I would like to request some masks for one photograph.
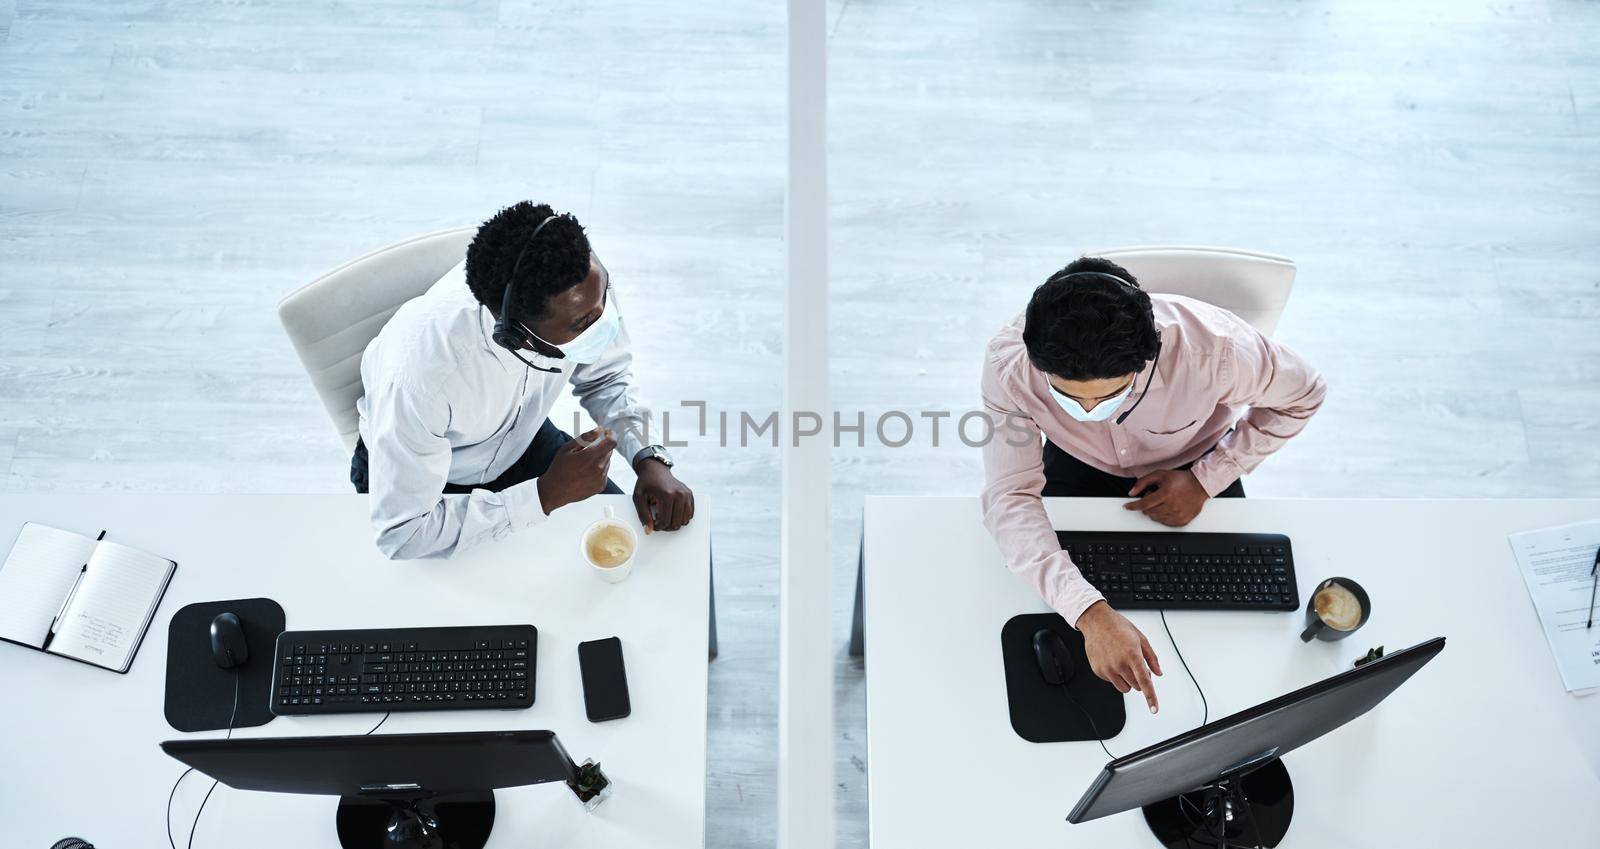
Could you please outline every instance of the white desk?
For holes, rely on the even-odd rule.
[[[0,545],[7,549],[24,519],[91,534],[107,527],[110,538],[172,558],[180,566],[127,677],[0,642],[0,806],[5,809],[5,846],[44,847],[69,834],[120,849],[167,846],[162,818],[170,785],[184,768],[157,748],[162,739],[224,736],[222,731],[185,736],[166,725],[162,704],[168,621],[181,606],[195,601],[266,596],[284,606],[289,629],[532,623],[539,629],[535,706],[527,710],[394,713],[378,733],[518,729],[553,729],[575,759],[598,759],[616,786],[612,798],[588,814],[563,785],[496,790],[497,815],[489,847],[702,847],[704,830],[709,524],[704,514],[683,531],[645,536],[631,578],[615,586],[598,580],[580,558],[576,537],[611,498],[619,516],[634,516],[626,496],[604,496],[558,510],[547,523],[445,561],[387,562],[373,546],[365,496],[104,494],[64,496],[0,495]],[[205,807],[195,847],[334,846],[334,798],[246,792],[220,786]],[[585,718],[576,654],[578,641],[612,635],[623,641],[633,707],[630,718],[596,725]],[[280,718],[263,726],[237,730],[234,737],[364,734],[382,713]],[[171,820],[180,847],[210,780],[192,774],[179,789]],[[252,657],[271,657],[272,646],[251,646]]]
[[[1319,579],[1338,574],[1360,581],[1374,599],[1374,615],[1361,632],[1339,643],[1300,643],[1301,614],[1175,612],[1167,620],[1209,699],[1213,720],[1346,669],[1372,645],[1400,649],[1440,634],[1449,638],[1444,652],[1371,713],[1285,757],[1294,786],[1296,810],[1283,847],[1597,846],[1600,839],[1600,698],[1566,694],[1505,539],[1508,532],[1600,516],[1600,501],[1430,501],[1245,499],[1212,501],[1189,530],[1282,532],[1291,536],[1301,597]],[[865,506],[864,552],[871,845],[875,849],[999,846],[1157,847],[1137,810],[1074,826],[1064,818],[1107,759],[1095,742],[1033,744],[1016,737],[1009,722],[998,633],[1012,615],[1048,609],[1009,571],[982,525],[977,498],[867,498]],[[1129,612],[1162,659],[1161,714],[1152,717],[1133,693],[1125,730],[1106,744],[1120,756],[1200,724],[1202,706],[1154,612]],[[1121,499],[1046,499],[1057,529],[1152,530],[1161,527],[1121,508]]]

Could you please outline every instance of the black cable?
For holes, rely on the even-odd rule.
[[[383,718],[363,736],[369,736],[375,732],[391,716],[391,712],[386,712]]]
[[[1238,791],[1241,802],[1245,812],[1245,816],[1249,818],[1252,829],[1256,837],[1255,847],[1265,848],[1261,835],[1250,801],[1244,792],[1241,777]]]
[[[179,777],[174,783],[169,794],[166,817],[167,833],[171,849],[176,849],[174,839],[171,830],[171,819],[170,819],[172,803],[174,799],[176,790],[183,779],[190,773],[194,771],[194,767],[188,767]]]
[[[1110,759],[1115,760],[1116,758],[1105,745],[1104,737],[1099,731],[1091,715],[1070,693],[1065,682],[1057,687],[1071,704],[1075,706],[1085,717],[1102,749]]]
[[[229,720],[225,739],[231,739],[231,736],[236,718],[242,678],[236,667],[235,672],[235,682],[234,697]]]
[[[191,829],[187,845],[187,849],[192,849],[195,832],[197,828],[198,822],[206,804],[217,786],[219,782],[215,781],[203,799],[201,805],[196,814]]]
[[[166,823],[170,849],[176,849],[175,842],[171,832],[171,809],[177,788],[188,774],[195,770],[192,766],[183,772],[174,783],[169,794],[166,812]],[[240,691],[241,676],[236,667],[234,697],[225,739],[230,739],[236,718]],[[212,786],[208,791],[196,813],[188,840],[188,846],[192,847],[193,838],[200,816],[204,809],[205,803],[215,789],[218,782],[214,781]]]
[[[1203,690],[1188,665],[1176,643],[1166,619],[1165,609],[1159,611],[1163,627],[1183,668],[1190,678],[1202,700],[1203,712],[1202,726],[1207,724],[1209,719],[1209,707]]]

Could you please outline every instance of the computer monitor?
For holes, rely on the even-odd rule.
[[[335,823],[344,849],[405,849],[430,845],[480,849],[487,840],[494,818],[493,789],[571,780],[578,769],[552,731],[513,731],[270,738],[248,738],[166,741],[160,745],[167,754],[232,788],[273,792],[341,796]]]
[[[1142,807],[1148,824],[1162,844],[1168,847],[1275,847],[1286,833],[1293,808],[1292,787],[1280,757],[1370,711],[1442,650],[1446,639],[1439,637],[1366,663],[1293,692],[1116,759],[1107,764],[1069,814],[1068,821],[1075,824]]]

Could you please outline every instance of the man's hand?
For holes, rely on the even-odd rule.
[[[1093,604],[1080,615],[1076,625],[1084,637],[1086,651],[1093,673],[1111,683],[1123,694],[1136,689],[1143,694],[1151,713],[1158,712],[1159,706],[1150,674],[1163,675],[1158,658],[1142,633],[1127,619],[1102,600]]]
[[[610,457],[617,444],[614,433],[604,428],[595,428],[559,447],[550,465],[537,480],[537,487],[542,507],[547,515],[563,505],[577,502],[602,492],[606,486]]]
[[[1198,515],[1209,496],[1191,470],[1162,470],[1147,474],[1137,480],[1128,496],[1138,499],[1125,504],[1125,509],[1139,510],[1154,520],[1170,526],[1185,526]],[[1138,497],[1152,488],[1155,490]]]
[[[646,457],[637,463],[638,480],[632,497],[647,535],[656,530],[673,531],[683,527],[693,518],[694,504],[692,491],[674,476],[666,464],[652,457]]]

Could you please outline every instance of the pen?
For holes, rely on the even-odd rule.
[[[87,571],[87,561],[80,569],[79,574],[57,613],[52,619],[46,635],[41,646],[41,650],[47,650],[57,632],[57,626],[60,620],[64,616],[74,597]],[[95,542],[105,539],[106,531],[102,529]]]
[[[1591,629],[1594,621],[1594,612],[1596,596],[1596,589],[1600,587],[1600,548],[1597,548],[1594,564],[1591,569],[1591,575],[1593,580],[1591,590],[1591,601],[1586,629]]]

